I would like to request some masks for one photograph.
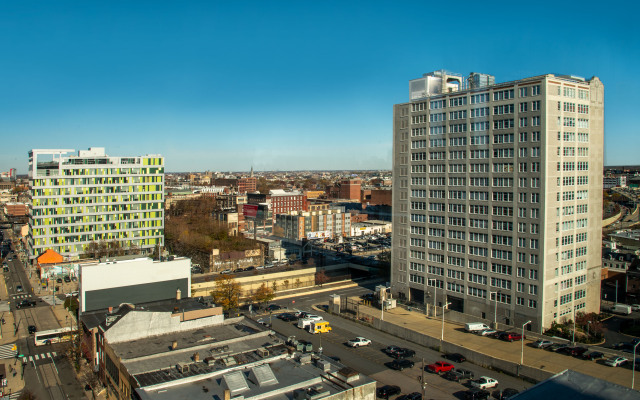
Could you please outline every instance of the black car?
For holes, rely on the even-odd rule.
[[[266,307],[266,311],[272,312],[273,311],[277,311],[282,309],[282,307],[276,304],[270,304],[270,305]]]
[[[582,358],[588,360],[596,360],[604,358],[604,353],[596,351],[588,353],[586,352],[582,354]]]
[[[57,278],[56,281],[58,283],[62,283],[62,281],[63,283],[62,278]]]
[[[412,350],[407,348],[397,348],[396,350],[389,354],[392,357],[396,359],[407,358],[409,358],[415,356],[415,351]]]
[[[401,393],[401,391],[400,387],[393,385],[386,385],[377,389],[376,392],[377,397],[383,398],[387,398],[390,396],[396,395]]]
[[[466,361],[466,358],[462,355],[458,353],[451,353],[444,355],[444,358],[448,359],[454,362],[461,363]]]
[[[399,350],[401,349],[401,347],[393,345],[389,345],[391,346],[388,346],[384,349],[383,350],[387,355],[392,356]]]
[[[519,394],[519,391],[515,389],[511,388],[506,388],[500,392],[499,396],[499,400],[507,400],[515,396],[515,395]]]
[[[19,308],[35,307],[36,305],[36,301],[26,299],[28,300],[23,300],[19,303],[18,303],[16,307]]]
[[[402,395],[396,398],[396,400],[422,400],[422,394],[418,392],[413,392],[413,393]]]
[[[70,283],[71,281],[70,277],[68,276],[64,276],[64,282]]]
[[[562,349],[569,347],[571,347],[567,344],[563,343],[556,343],[552,345],[547,347],[546,349],[553,352],[557,352]]]
[[[576,357],[580,357],[584,354],[588,352],[588,348],[579,346],[578,347],[574,347],[571,352],[571,355]]]
[[[401,371],[405,369],[406,368],[411,368],[414,366],[414,362],[410,360],[404,359],[397,359],[389,363],[387,363],[387,366],[392,369]]]
[[[486,390],[482,389],[475,388],[469,390],[464,393],[465,399],[470,400],[488,400],[490,397],[490,392]]]
[[[282,320],[282,321],[287,322],[295,321],[298,319],[294,314],[290,313],[283,313],[279,315],[276,317]]]
[[[471,371],[464,369],[459,369],[459,368],[450,371],[444,374],[443,378],[453,381],[457,382],[463,379],[473,379],[475,374]]]
[[[31,334],[35,334],[37,330],[35,325],[29,325],[28,328],[28,333]]]

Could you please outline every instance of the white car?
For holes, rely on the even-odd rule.
[[[323,317],[317,315],[311,314],[307,314],[305,318],[314,321],[322,321],[323,319]]]
[[[471,386],[474,387],[478,388],[483,389],[493,388],[498,386],[498,382],[496,379],[485,376],[483,376],[479,378],[480,379],[470,381]]]
[[[493,329],[484,329],[482,330],[477,332],[477,334],[483,336],[488,336],[497,333],[497,331]]]
[[[632,304],[631,307],[632,311],[640,311],[640,304]]]
[[[617,367],[626,363],[628,360],[627,358],[619,356],[614,356],[607,359],[604,363],[604,364],[612,367]]]
[[[363,337],[357,337],[353,339],[352,339],[347,342],[347,345],[351,347],[357,347],[366,346],[371,344],[371,340]]]

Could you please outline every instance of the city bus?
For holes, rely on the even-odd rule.
[[[66,327],[62,328],[36,332],[34,339],[35,345],[38,346],[67,341],[70,341],[72,338],[72,332],[70,327]]]

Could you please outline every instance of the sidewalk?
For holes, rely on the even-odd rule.
[[[614,368],[592,361],[588,361],[565,355],[534,348],[527,345],[533,341],[525,338],[523,356],[524,361],[523,365],[553,374],[569,369],[612,382],[630,388],[632,379],[632,372],[630,368],[620,367]],[[509,343],[492,338],[484,337],[465,332],[460,324],[444,322],[444,340],[445,344],[453,345],[479,353],[483,356],[519,364],[521,356],[521,345],[520,341]],[[442,319],[426,318],[424,314],[399,308],[395,308],[384,312],[383,321],[393,325],[398,332],[406,333],[410,341],[412,335],[417,338],[419,334],[425,335],[439,342],[442,332]],[[379,309],[360,305],[360,316],[365,315],[379,324],[381,313]],[[632,357],[630,353],[627,357],[630,361]]]
[[[22,363],[17,361],[17,359],[1,359],[0,364],[4,367],[6,383],[2,389],[2,394],[16,393],[24,388],[25,384],[22,378]],[[0,345],[5,345],[14,344],[18,341],[18,336],[14,327],[14,314],[10,311],[0,311],[0,317],[5,320],[5,325],[0,325]],[[9,297],[6,283],[3,278],[0,284],[0,299],[2,309],[9,310]]]

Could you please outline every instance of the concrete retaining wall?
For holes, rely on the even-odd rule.
[[[604,228],[612,224],[618,220],[619,220],[622,214],[622,211],[619,212],[613,216],[603,220],[602,223],[602,227]]]

